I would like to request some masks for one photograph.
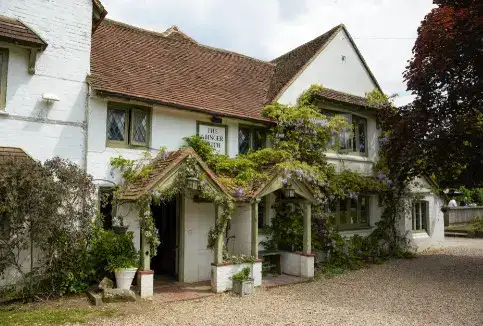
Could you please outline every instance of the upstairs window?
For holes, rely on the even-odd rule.
[[[107,142],[108,146],[117,147],[127,147],[131,146],[148,147],[149,142],[150,122],[150,109],[145,107],[135,106],[117,103],[109,103],[107,111]]]
[[[426,201],[417,201],[413,203],[412,208],[412,230],[415,232],[428,232],[427,224],[429,208],[429,203]]]
[[[239,131],[238,135],[239,139],[239,154],[247,154],[250,150],[255,151],[266,147],[267,137],[267,133],[265,129],[255,127],[245,126],[239,126]]]
[[[329,147],[338,144],[338,148],[341,153],[345,153],[355,155],[367,156],[367,119],[352,114],[332,111],[322,112],[328,116],[328,117],[336,115],[341,116],[347,121],[349,128],[337,135],[329,142]]]
[[[1,49],[0,47],[0,109],[5,109],[6,105],[7,82],[8,66],[8,60],[9,54],[8,49]]]

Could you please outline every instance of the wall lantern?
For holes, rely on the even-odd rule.
[[[222,122],[222,118],[216,116],[212,116],[211,121],[213,123],[217,124],[221,124]]]
[[[200,182],[198,178],[194,177],[188,177],[187,180],[187,188],[191,190],[196,191],[199,189]]]
[[[295,196],[295,189],[290,185],[288,185],[282,189],[283,193],[286,198],[294,198]]]

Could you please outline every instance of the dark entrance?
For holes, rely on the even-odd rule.
[[[164,275],[177,280],[178,278],[178,257],[179,231],[179,217],[178,200],[174,199],[169,202],[163,202],[158,205],[152,204],[151,208],[160,241],[157,251],[157,255],[151,258],[151,267],[154,271],[156,275]]]

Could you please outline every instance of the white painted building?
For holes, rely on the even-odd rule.
[[[131,159],[141,158],[145,150],[155,154],[162,147],[174,152],[184,144],[183,138],[198,134],[208,139],[219,152],[234,157],[241,152],[266,146],[266,130],[271,123],[260,114],[265,104],[275,100],[285,104],[293,104],[302,91],[315,83],[325,86],[320,94],[320,106],[330,114],[342,114],[355,128],[355,138],[346,136],[344,153],[327,153],[328,160],[339,170],[349,169],[373,176],[373,165],[378,157],[378,132],[375,119],[376,111],[364,98],[365,94],[380,88],[345,27],[341,24],[317,38],[270,62],[266,62],[228,51],[201,45],[174,27],[160,34],[109,20],[103,20],[106,12],[98,0],[33,0],[29,1],[7,0],[0,3],[0,20],[9,27],[16,18],[15,28],[24,28],[28,40],[14,40],[0,33],[2,104],[0,111],[0,146],[19,147],[36,159],[43,160],[55,156],[68,158],[86,167],[103,192],[120,182],[120,175],[110,167],[110,158],[120,156]],[[182,196],[172,204],[152,208],[160,233],[166,240],[159,249],[160,254],[151,261],[151,266],[158,274],[169,274],[183,282],[214,281],[216,290],[226,289],[226,279],[234,270],[225,265],[213,266],[213,252],[207,249],[207,232],[215,223],[215,208],[212,203],[201,203]],[[401,230],[408,233],[420,249],[435,245],[443,239],[443,220],[440,199],[429,191],[428,184],[421,192],[425,197],[401,225]],[[355,201],[340,201],[336,204],[337,220],[344,236],[356,234],[367,235],[372,231],[382,212],[375,195],[361,196]],[[258,241],[263,240],[263,232],[254,233],[253,216],[256,205],[246,202],[238,204],[229,232],[228,250],[235,254],[258,254]],[[313,259],[309,245],[303,253],[283,255],[284,272],[308,277],[313,276]],[[260,189],[264,203],[256,231],[269,223],[274,214],[270,207],[276,199],[277,181],[273,179],[269,189]],[[137,212],[128,205],[119,207],[117,214],[121,215],[134,233],[136,248],[143,248]],[[301,198],[310,199],[310,192],[301,185],[296,189]],[[343,213],[353,209],[358,218],[346,220]],[[254,264],[255,273],[261,273],[258,262]]]

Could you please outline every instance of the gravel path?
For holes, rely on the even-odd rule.
[[[159,303],[156,298],[150,303],[143,303],[142,314],[136,313],[118,318],[92,322],[97,325],[285,325],[483,325],[483,241],[475,240],[467,245],[464,240],[460,244],[448,241],[448,248],[441,251],[429,253],[412,260],[399,260],[353,272],[331,279],[267,290],[257,289],[253,296],[244,298],[233,297],[229,294],[219,295],[206,299],[165,304]]]

